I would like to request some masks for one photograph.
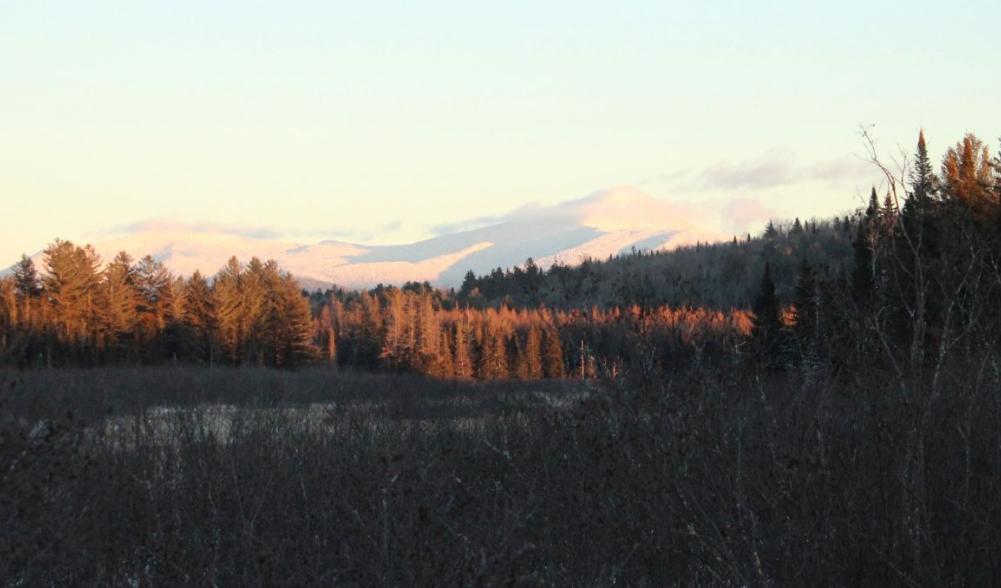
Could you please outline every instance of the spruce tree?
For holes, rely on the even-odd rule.
[[[851,276],[851,287],[852,297],[858,309],[867,309],[872,302],[875,288],[873,265],[874,257],[869,238],[867,222],[864,220],[858,224],[856,237],[852,244],[854,255],[854,263]]]
[[[910,190],[902,208],[901,215],[902,230],[906,232],[905,237],[911,242],[907,245],[914,250],[921,250],[925,244],[925,240],[932,237],[930,230],[935,199],[937,182],[928,153],[924,133],[920,131],[915,157],[915,163],[910,178]]]
[[[17,324],[28,330],[33,329],[34,311],[38,305],[41,292],[41,282],[33,261],[27,255],[23,255],[14,268],[13,279],[10,285],[15,298],[16,304],[11,307],[12,316]]]
[[[772,240],[778,237],[778,231],[773,222],[770,219],[766,226],[764,233],[764,238],[767,240]]]
[[[795,316],[794,333],[802,351],[807,352],[819,336],[819,298],[815,273],[813,268],[804,257],[799,267],[795,287],[794,310]]]
[[[939,212],[943,205],[937,197],[938,183],[929,155],[923,130],[919,135],[915,156],[915,163],[909,179],[910,189],[901,211],[893,239],[894,255],[892,267],[894,290],[890,306],[890,322],[894,339],[901,345],[910,345],[910,360],[912,364],[920,363],[926,346],[935,342],[927,340],[929,322],[936,324],[940,303],[936,296],[931,296],[932,279],[940,262],[940,238],[942,223]]]
[[[781,310],[771,273],[770,263],[766,262],[759,289],[752,308],[753,313],[751,335],[758,356],[769,367],[778,367],[781,359],[781,342],[782,329]]]
[[[22,255],[20,259],[13,269],[15,291],[21,299],[33,298],[38,296],[40,292],[40,280],[36,269],[33,260],[26,255]]]

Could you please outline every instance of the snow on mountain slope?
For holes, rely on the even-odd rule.
[[[523,207],[487,227],[457,232],[406,245],[368,246],[332,241],[306,244],[179,228],[156,228],[94,243],[95,250],[106,262],[122,249],[137,258],[149,254],[176,273],[187,275],[197,269],[208,276],[217,272],[232,255],[245,262],[254,257],[273,259],[311,288],[333,284],[351,288],[367,288],[379,283],[398,284],[408,281],[427,281],[440,286],[456,286],[469,269],[481,275],[495,268],[522,264],[529,256],[545,269],[554,263],[577,264],[587,258],[603,259],[635,248],[641,250],[660,250],[701,241],[720,240],[720,235],[687,220],[685,211],[670,203],[652,197],[632,187],[610,189],[558,205]],[[41,254],[35,254],[36,263],[41,264]]]

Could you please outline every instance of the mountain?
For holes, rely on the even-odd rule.
[[[326,287],[332,284],[350,288],[368,288],[380,283],[399,284],[409,281],[427,281],[440,286],[457,286],[469,269],[481,275],[497,267],[512,267],[531,257],[544,269],[556,262],[574,266],[587,258],[601,259],[632,250],[661,250],[701,241],[718,241],[722,236],[685,219],[685,213],[677,207],[628,186],[597,192],[586,197],[549,207],[535,206],[522,208],[482,228],[458,231],[407,245],[370,246],[334,241],[306,244],[181,228],[154,228],[92,244],[103,260],[110,260],[118,251],[126,251],[137,258],[149,254],[175,272],[186,276],[197,269],[208,275],[214,274],[233,254],[244,262],[253,257],[274,259],[309,288]],[[33,256],[41,264],[41,253]]]

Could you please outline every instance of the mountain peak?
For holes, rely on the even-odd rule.
[[[656,228],[667,230],[688,228],[692,226],[683,208],[665,200],[659,199],[632,186],[619,186],[595,192],[583,198],[562,204],[580,224],[604,231],[612,231],[642,228]]]

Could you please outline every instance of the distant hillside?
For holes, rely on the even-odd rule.
[[[369,288],[379,284],[401,284],[413,281],[444,287],[457,287],[468,270],[483,274],[496,267],[510,267],[533,257],[543,269],[554,264],[574,265],[588,258],[603,258],[636,249],[646,251],[659,251],[697,242],[720,240],[724,237],[688,220],[681,209],[632,188],[615,188],[555,206],[523,208],[479,229],[457,231],[408,245],[370,246],[333,241],[305,244],[194,230],[180,226],[161,226],[92,244],[105,262],[124,250],[137,259],[149,254],[174,273],[186,276],[197,270],[206,275],[214,275],[232,255],[245,262],[252,258],[273,259],[310,289],[331,287]],[[40,252],[32,257],[42,268]]]
[[[484,274],[467,276],[458,293],[460,300],[478,306],[505,304],[522,307],[547,306],[552,308],[607,307],[632,305],[706,306],[714,308],[749,307],[754,297],[765,262],[770,260],[779,295],[787,299],[791,296],[797,265],[804,259],[822,271],[839,271],[851,262],[853,240],[858,218],[854,216],[819,221],[774,223],[762,235],[709,244],[690,245],[669,251],[644,252],[640,251],[587,261],[574,267],[555,265],[546,270],[528,263],[505,270],[498,268]]]

